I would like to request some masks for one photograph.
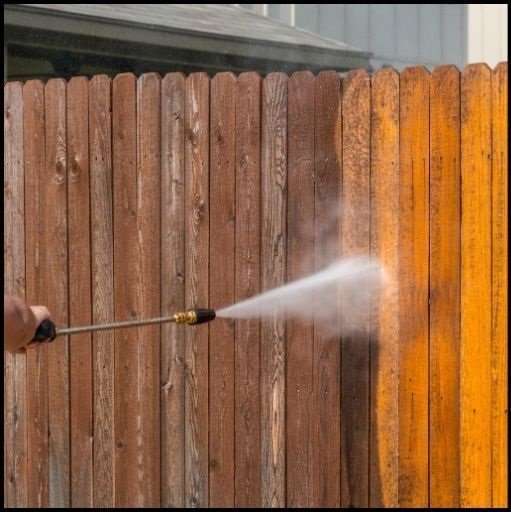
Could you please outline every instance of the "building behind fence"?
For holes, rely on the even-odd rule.
[[[203,71],[213,75],[221,71],[257,71],[262,74],[274,71],[290,73],[307,68],[315,73],[324,70],[377,69],[390,66],[400,71],[406,67],[424,65],[431,70],[437,65],[454,64],[461,68],[470,63],[485,62],[492,66],[507,59],[507,4],[6,4],[4,8],[4,80],[48,79],[54,77],[91,76],[104,73],[112,77],[121,72],[134,72],[137,76],[150,70],[165,74],[172,71],[190,72]]]

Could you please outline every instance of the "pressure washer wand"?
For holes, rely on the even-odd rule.
[[[58,329],[52,321],[46,320],[39,326],[34,337],[34,341],[52,340],[59,336],[78,334],[130,327],[137,327],[154,324],[159,324],[172,322],[179,324],[186,323],[190,325],[195,325],[208,322],[212,320],[216,317],[215,311],[211,309],[200,308],[178,313],[171,316],[154,318],[150,319],[126,321],[96,325],[73,327]]]

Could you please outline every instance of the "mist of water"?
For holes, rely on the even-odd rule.
[[[326,327],[325,331],[331,335],[339,334],[341,329],[344,334],[354,331],[366,331],[370,328],[369,324],[371,309],[375,307],[379,290],[386,280],[384,271],[377,259],[365,257],[356,257],[337,260],[327,267],[311,275],[284,285],[217,311],[217,317],[244,318],[263,318],[267,317],[292,318],[299,318],[305,321],[314,321]]]

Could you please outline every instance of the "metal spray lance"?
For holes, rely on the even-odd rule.
[[[216,313],[213,309],[199,308],[189,310],[185,312],[178,312],[171,316],[154,318],[151,319],[126,321],[95,325],[73,327],[61,328],[57,328],[53,322],[49,320],[45,320],[38,328],[33,341],[53,340],[58,336],[70,335],[122,328],[136,327],[154,324],[170,323],[196,325],[208,322],[216,318]]]

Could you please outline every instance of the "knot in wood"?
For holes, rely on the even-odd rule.
[[[53,178],[53,182],[57,185],[62,185],[65,181],[65,177],[62,173],[58,172],[58,168],[57,170],[57,173],[55,174]],[[58,167],[58,165],[56,166]]]
[[[196,205],[195,212],[195,216],[194,214],[195,219],[199,221],[203,219],[205,215],[206,209],[206,208],[205,204],[203,200],[199,200]]]
[[[70,175],[71,181],[75,182],[76,180],[77,182],[80,176],[81,168],[79,161],[76,159],[78,158],[73,158],[71,164]]]

